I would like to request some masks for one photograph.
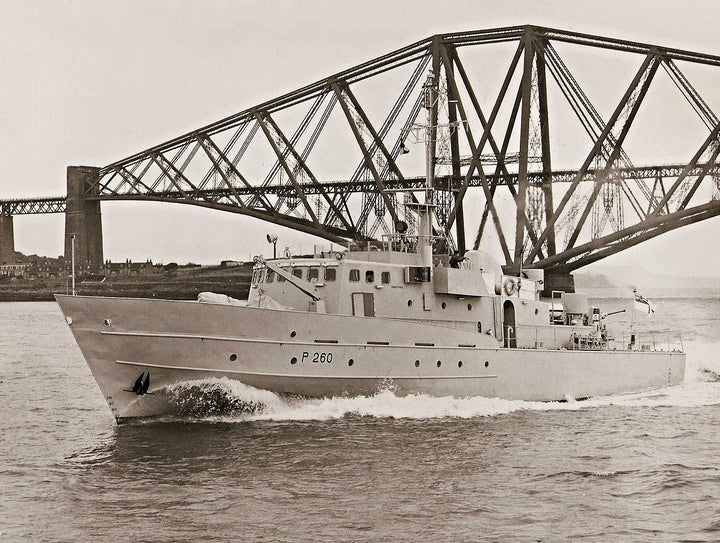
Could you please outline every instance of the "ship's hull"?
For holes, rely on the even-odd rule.
[[[161,391],[177,383],[210,377],[229,378],[250,386],[278,393],[313,397],[370,394],[389,386],[399,395],[418,394],[461,397],[478,396],[534,401],[550,401],[622,393],[679,383],[684,378],[685,354],[680,352],[542,349],[502,349],[494,338],[484,334],[404,320],[335,315],[191,302],[94,297],[56,296],[91,371],[117,420],[171,413],[175,407]],[[149,375],[148,391],[141,389],[145,375]]]

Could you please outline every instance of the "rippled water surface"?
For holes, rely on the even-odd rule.
[[[689,358],[685,384],[638,394],[563,403],[532,403],[480,398],[398,398],[388,391],[369,398],[291,401],[220,379],[191,383],[199,413],[204,405],[208,414],[116,426],[55,304],[0,303],[0,541],[373,541],[720,541],[720,375],[720,297],[670,297],[656,300],[658,311],[652,321],[633,321],[635,329],[655,333],[659,342],[671,332],[680,332]],[[221,411],[224,405],[261,404],[254,412]],[[605,305],[621,307],[622,300],[609,299]]]

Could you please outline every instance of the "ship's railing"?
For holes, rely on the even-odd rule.
[[[394,233],[392,234],[383,234],[381,238],[381,246],[382,250],[389,251],[413,253],[417,253],[420,243],[418,234],[411,235],[407,234]],[[446,244],[446,238],[443,236],[425,236],[424,239],[429,239],[432,244],[436,248],[436,252],[445,252],[446,247],[437,245],[440,243]]]
[[[382,240],[379,242],[374,240],[370,241],[349,241],[346,248],[350,251],[390,251],[410,253],[417,253],[417,236],[409,236],[396,234],[394,235],[383,235]]]
[[[514,327],[503,324],[501,343],[505,349],[515,347],[529,349],[561,349],[585,351],[612,350],[633,350],[642,351],[673,352],[684,351],[681,335],[675,331],[649,332],[644,333],[642,339],[637,335],[626,332],[619,337],[611,337],[603,330],[597,331],[588,327],[578,328],[557,325],[537,326],[528,326],[518,325]]]
[[[502,343],[505,348],[517,347],[517,337],[514,327],[507,325],[503,325],[503,338]]]
[[[606,347],[599,335],[591,334],[587,326],[584,329],[558,325],[546,325],[542,326],[530,325],[516,325],[515,329],[504,326],[503,346],[508,347],[507,335],[519,348],[552,349],[600,350]]]
[[[676,331],[656,331],[644,332],[641,336],[632,332],[623,332],[620,338],[619,348],[625,350],[684,352],[684,346],[681,332]],[[615,343],[619,342],[616,339]]]
[[[412,236],[404,234],[386,234],[382,236],[382,241],[383,249],[389,251],[413,253],[417,253],[418,247],[418,240],[417,236]]]

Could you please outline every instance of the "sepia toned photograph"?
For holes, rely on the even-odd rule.
[[[130,0],[0,1],[0,542],[510,542],[715,542],[720,540],[720,125],[720,13],[711,1],[431,0]]]

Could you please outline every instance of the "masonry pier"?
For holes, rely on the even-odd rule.
[[[13,215],[4,212],[4,210],[0,209],[0,265],[13,265],[15,262]]]
[[[69,261],[72,251],[72,236],[75,235],[75,259],[77,272],[81,275],[86,272],[99,270],[104,263],[103,252],[100,200],[96,199],[98,192],[99,168],[84,166],[68,166],[67,171],[67,200],[65,218],[65,241],[64,250],[65,258]]]
[[[575,293],[575,284],[573,275],[570,273],[557,273],[559,272],[551,273],[546,271],[545,273],[542,297],[551,297],[553,291],[562,291],[568,293]]]

